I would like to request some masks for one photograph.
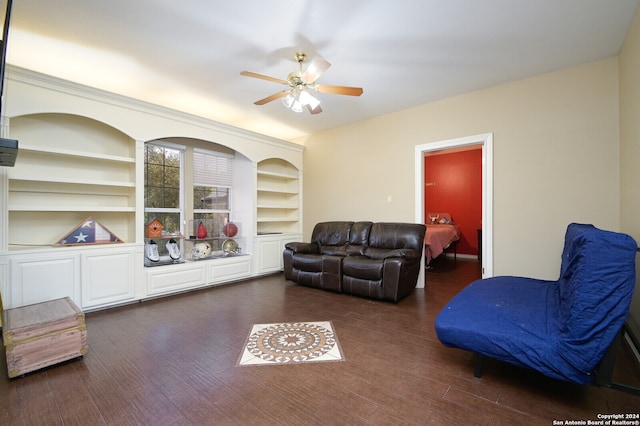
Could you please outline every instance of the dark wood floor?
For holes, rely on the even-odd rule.
[[[297,286],[285,281],[281,274],[88,314],[86,318],[90,350],[84,358],[12,380],[7,379],[5,362],[0,363],[0,425],[180,425],[203,424],[230,425],[309,425],[534,424],[551,425],[553,420],[596,419],[598,414],[638,413],[640,398],[618,390],[561,383],[502,363],[487,361],[482,379],[473,378],[474,358],[467,352],[443,347],[436,338],[433,324],[437,312],[460,288],[478,276],[478,262],[459,258],[456,264],[446,261],[427,273],[429,284],[398,304],[384,303]],[[346,361],[313,364],[241,367],[236,366],[244,343],[253,323],[332,321]],[[619,374],[630,380],[639,380],[640,374],[629,362],[624,362]]]

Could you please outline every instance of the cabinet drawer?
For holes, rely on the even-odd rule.
[[[206,284],[204,262],[196,262],[177,265],[169,265],[147,270],[147,295],[158,295],[202,286]]]
[[[251,272],[251,256],[239,256],[225,259],[219,259],[209,262],[209,284],[215,284],[239,279],[249,277]]]

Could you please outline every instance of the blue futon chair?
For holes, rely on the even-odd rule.
[[[485,356],[523,367],[534,369],[549,377],[575,383],[584,384],[592,381],[597,367],[623,327],[627,317],[635,284],[635,259],[637,248],[636,242],[629,235],[597,229],[591,225],[573,223],[567,227],[560,276],[556,282],[522,277],[502,276],[477,280],[467,286],[447,304],[437,316],[435,326],[438,338],[446,346],[460,348]],[[475,373],[480,376],[481,363]]]

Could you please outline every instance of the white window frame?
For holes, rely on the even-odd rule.
[[[144,209],[144,213],[179,213],[179,219],[180,227],[179,232],[184,235],[185,211],[185,192],[184,194],[185,186],[184,182],[185,172],[185,155],[187,150],[185,146],[162,141],[150,141],[145,143],[145,151],[147,145],[152,145],[175,150],[180,151],[180,166],[179,199],[179,208],[148,208],[145,204]]]

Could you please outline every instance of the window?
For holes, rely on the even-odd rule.
[[[182,223],[190,224],[192,220],[195,228],[201,220],[206,224],[208,233],[213,250],[220,250],[224,237],[219,240],[214,239],[223,236],[223,228],[230,218],[232,203],[233,156],[229,154],[160,142],[150,142],[145,144],[145,184],[144,188],[145,216],[145,224],[155,218],[163,223],[163,232],[170,234],[183,233],[187,236],[196,234],[195,229],[183,229]],[[189,174],[185,177],[185,169]]]
[[[233,169],[233,158],[223,154],[198,150],[194,150],[193,157],[193,214],[194,222],[209,219],[207,222],[213,227],[208,230],[213,236],[223,235],[223,227],[229,220],[231,209],[232,175]],[[220,250],[222,241],[212,241],[212,250]]]
[[[144,191],[145,213],[145,224],[156,217],[163,225],[163,231],[169,234],[181,233],[183,207],[181,186],[183,179],[182,171],[183,157],[183,149],[148,143],[145,146],[145,182]]]

